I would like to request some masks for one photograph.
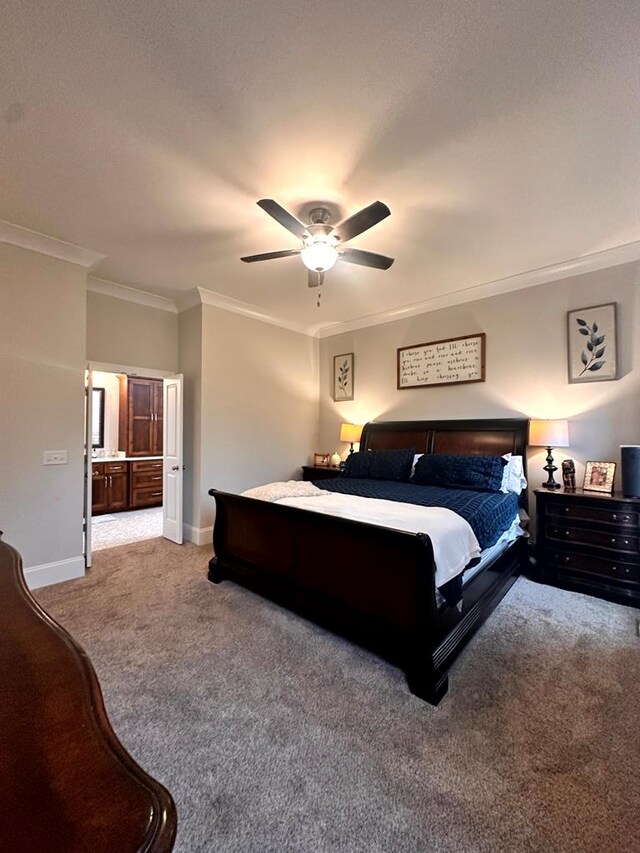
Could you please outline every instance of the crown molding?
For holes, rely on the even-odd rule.
[[[85,248],[53,238],[8,222],[0,220],[0,242],[9,244],[75,264],[89,269],[107,256]]]
[[[265,312],[257,307],[206,289],[198,287],[196,289],[200,297],[201,303],[219,308],[292,331],[309,336],[314,336],[313,332],[303,325],[276,317]],[[181,311],[187,309],[181,307]]]
[[[615,266],[640,260],[640,240],[605,250],[489,282],[433,297],[429,299],[374,314],[367,315],[340,323],[311,327],[308,332],[320,338],[335,336],[343,333],[377,325],[453,306],[544,284],[570,277],[597,271]]]
[[[99,294],[173,313],[178,313],[178,307],[172,299],[117,283],[89,275],[87,282],[87,290]]]

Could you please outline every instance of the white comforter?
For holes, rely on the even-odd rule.
[[[425,507],[399,502],[327,492],[308,482],[290,481],[286,483],[274,483],[243,492],[244,496],[271,501],[290,506],[415,533],[427,533],[432,541],[436,570],[436,586],[440,587],[462,572],[469,561],[480,556],[481,551],[476,537],[467,521],[451,510],[439,507]]]

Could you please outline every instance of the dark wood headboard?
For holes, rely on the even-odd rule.
[[[528,442],[529,420],[522,418],[508,419],[491,419],[369,422],[364,426],[360,443],[360,450],[374,450],[414,448],[416,453],[444,453],[478,455],[502,455],[508,453],[522,456],[526,475],[526,447]],[[521,505],[526,506],[526,492],[522,492]]]

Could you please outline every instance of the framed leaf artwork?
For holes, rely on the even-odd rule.
[[[333,400],[338,402],[343,401],[350,401],[354,400],[354,353],[349,353],[334,356],[333,365],[333,387],[332,392]]]
[[[568,369],[568,383],[594,382],[614,380],[618,378],[616,311],[616,302],[569,311],[567,315]]]

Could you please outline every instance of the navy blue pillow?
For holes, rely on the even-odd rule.
[[[500,456],[472,456],[457,454],[425,454],[417,460],[413,482],[420,485],[426,485],[450,488],[465,488],[499,493],[502,482],[503,469],[507,461]]]
[[[347,458],[343,476],[353,478],[389,480],[394,481],[409,481],[415,451],[411,449],[403,449],[401,450],[386,450],[357,452],[352,454]]]

